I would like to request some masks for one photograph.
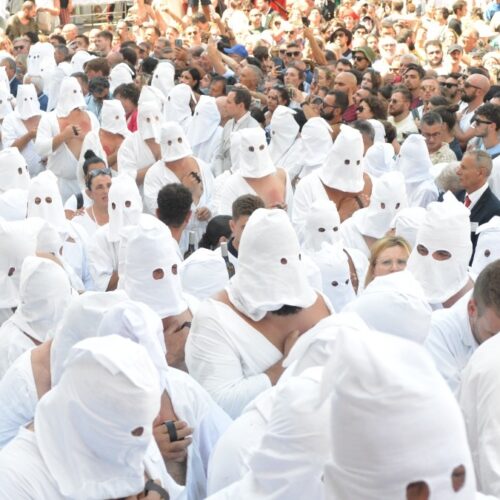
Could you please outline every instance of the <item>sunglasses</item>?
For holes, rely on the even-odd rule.
[[[442,87],[446,87],[450,89],[454,87],[458,87],[458,84],[452,83],[441,82],[440,85]]]
[[[358,62],[361,62],[365,60],[368,61],[368,59],[364,57],[360,56],[357,56],[353,57],[353,59]]]
[[[285,31],[285,34],[289,34],[290,35],[295,34],[295,31]]]
[[[186,35],[190,36],[197,35],[198,33],[198,31],[188,31],[190,32],[186,32]]]
[[[464,88],[468,88],[481,89],[481,87],[476,86],[469,83],[470,82],[465,82],[464,84]]]
[[[112,172],[110,168],[104,168],[100,169],[95,169],[90,171],[87,175],[87,187],[90,189],[91,184],[93,179],[101,175],[105,175],[110,176],[112,175]]]
[[[286,49],[280,49],[279,52],[281,54],[286,54],[287,50],[286,52]]]
[[[14,46],[13,49],[16,50],[22,50],[26,47],[24,46]]]
[[[471,121],[471,123],[483,124],[487,124],[488,125],[493,123],[494,122],[479,119],[479,118],[474,117]]]
[[[300,56],[301,52],[299,51],[295,51],[291,52],[286,52],[286,55],[289,57],[296,57]]]

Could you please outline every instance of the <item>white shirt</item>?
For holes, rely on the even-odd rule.
[[[468,208],[471,210],[488,188],[489,187],[488,183],[485,183],[482,187],[475,191],[471,193],[467,194],[471,202]]]
[[[396,122],[393,116],[389,116],[388,120],[391,124],[395,126],[397,133],[397,141],[401,144],[404,140],[403,134],[418,133],[418,130],[411,112],[410,111],[407,117],[400,121]]]
[[[34,342],[18,328],[11,318],[5,322],[0,329],[0,380],[14,362],[14,361],[26,351],[29,350],[35,346]]]

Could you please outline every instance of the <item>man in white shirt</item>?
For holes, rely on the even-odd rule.
[[[418,129],[410,110],[412,99],[410,91],[405,86],[399,86],[394,89],[389,102],[388,111],[389,115],[388,120],[397,129],[397,138],[398,142],[402,143],[407,135],[414,133],[418,133]]]
[[[459,388],[462,370],[466,365],[469,359],[478,346],[500,331],[500,307],[497,302],[500,295],[500,261],[495,261],[486,267],[478,276],[473,291],[465,296],[451,308],[433,312],[430,334],[425,342],[425,346],[433,358],[438,369],[454,392]]]

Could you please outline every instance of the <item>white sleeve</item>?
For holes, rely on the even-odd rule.
[[[18,139],[18,135],[15,129],[14,120],[14,115],[7,115],[3,121],[1,127],[1,134],[2,144],[4,148],[11,147],[12,143],[17,139]]]
[[[234,201],[239,195],[233,187],[234,183],[234,179],[233,174],[227,178],[220,192],[220,195],[218,201],[218,206],[216,207],[216,211],[218,215],[232,215],[232,205]]]
[[[194,317],[186,345],[186,362],[190,374],[200,383],[227,414],[234,418],[240,415],[245,406],[259,394],[271,386],[271,382],[268,376],[264,373],[247,377],[243,372],[240,357],[224,338],[221,327],[210,314],[210,310],[202,305]]]
[[[307,177],[305,177],[297,184],[293,200],[293,207],[291,219],[297,234],[301,234],[303,225],[308,214],[312,203],[314,200],[309,199],[307,185],[308,181],[304,182]]]
[[[144,178],[143,191],[143,198],[144,212],[155,216],[158,205],[157,203],[158,193],[161,188],[156,181],[155,176],[155,171],[153,166],[147,172]]]
[[[117,157],[117,168],[119,173],[124,172],[130,175],[136,180],[137,174],[137,166],[135,150],[133,146],[134,142],[134,138],[132,134],[123,141],[118,150]]]
[[[37,133],[35,141],[35,149],[38,155],[43,158],[48,156],[53,153],[52,145],[54,136],[51,125],[50,120],[50,114],[44,114],[41,118],[38,126]]]
[[[94,284],[95,290],[103,292],[107,290],[108,284],[113,272],[118,270],[114,262],[113,255],[109,255],[109,248],[106,248],[104,239],[106,238],[105,233],[98,230],[94,235],[94,237],[88,246],[88,268]]]

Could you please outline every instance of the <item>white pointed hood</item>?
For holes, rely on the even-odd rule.
[[[145,348],[128,339],[113,335],[99,338],[90,338],[76,344],[68,354],[66,366],[59,382],[38,403],[35,414],[36,441],[42,458],[63,497],[78,499],[97,499],[127,497],[143,490],[145,482],[145,456],[153,439],[152,424],[160,409],[161,392],[157,372]],[[138,429],[142,429],[140,435],[132,432]]]
[[[392,145],[384,142],[376,142],[368,148],[364,157],[364,170],[373,177],[379,177],[393,168],[394,160],[393,161],[394,153],[394,149]]]
[[[309,119],[303,127],[301,133],[303,149],[303,164],[307,166],[319,166],[324,163],[333,145],[333,142],[331,134],[332,130],[328,123],[322,117],[314,117]]]
[[[55,329],[71,299],[71,287],[69,279],[63,268],[49,259],[32,256],[27,256],[22,264],[19,293],[20,299],[18,307],[11,320],[24,332],[40,342],[44,342],[49,332]]]
[[[211,140],[213,136],[220,126],[221,116],[214,97],[202,95],[195,108],[193,118],[190,124],[187,134],[188,140],[192,148],[195,148],[201,144]]]
[[[133,83],[133,79],[134,73],[130,66],[126,62],[121,62],[114,66],[111,70],[109,75],[110,89],[110,93],[113,93],[114,91],[119,85]]]
[[[303,242],[302,246],[303,250],[309,253],[313,252],[317,252],[321,250],[323,243],[334,244],[341,241],[340,230],[340,218],[335,203],[329,200],[319,200],[314,202],[306,217],[304,225],[301,232]]]
[[[400,210],[396,215],[391,224],[391,228],[395,228],[395,235],[405,238],[410,244],[411,248],[416,247],[416,239],[418,231],[425,219],[427,212],[425,208],[421,207],[407,207]]]
[[[254,128],[246,128],[239,131],[240,138],[240,151],[238,156],[239,164],[239,171],[243,177],[252,178],[261,178],[276,172],[276,168],[271,158],[267,144],[264,130],[259,126]]]
[[[0,219],[0,309],[18,307],[19,297],[19,291],[22,263],[27,256],[34,255],[36,251],[36,235],[32,232],[28,230],[28,226],[25,220],[8,222]]]
[[[30,48],[27,60],[27,75],[40,76],[44,78],[44,79],[48,77],[53,69],[57,66],[54,56],[55,49],[51,43],[45,42],[38,42],[35,44],[30,46]]]
[[[147,101],[138,105],[138,132],[144,141],[148,139],[159,137],[161,124],[161,110],[159,110],[156,102],[152,101]]]
[[[20,119],[25,120],[33,116],[37,116],[41,115],[40,105],[38,99],[35,87],[33,84],[27,84],[23,85],[18,86],[16,101],[16,106],[15,110],[16,114]]]
[[[82,109],[87,108],[81,87],[77,79],[73,77],[65,77],[62,82],[57,105],[55,110],[56,116],[60,118],[68,116],[73,109]]]
[[[166,98],[161,91],[157,88],[150,86],[144,86],[141,91],[139,99],[139,108],[143,104],[147,102],[152,102],[156,104],[156,109],[160,111],[162,117],[164,112],[164,107],[166,103]]]
[[[162,160],[166,162],[172,162],[192,155],[192,150],[185,133],[181,125],[173,120],[165,123],[161,126],[159,136],[156,141],[160,144],[162,155]]]
[[[363,171],[363,162],[364,146],[362,136],[358,130],[346,125],[341,125],[340,132],[335,141],[325,161],[319,171],[319,176],[323,183],[329,187],[346,192],[358,192],[362,191],[364,186]]]
[[[352,217],[355,225],[362,235],[369,236],[377,239],[383,237],[390,228],[394,218],[399,211],[407,206],[407,199],[404,178],[400,172],[390,172],[383,174],[380,178],[375,179],[369,206],[355,212]]]
[[[116,134],[121,134],[124,138],[131,134],[127,127],[125,111],[120,101],[112,99],[114,100],[104,100],[101,112],[101,128],[106,131]]]
[[[171,121],[175,121],[181,125],[186,133],[189,128],[192,118],[192,114],[190,105],[194,97],[192,89],[186,84],[182,83],[175,86],[168,94],[164,112],[166,120]]]
[[[280,105],[279,104],[273,113],[270,124],[271,136],[271,141],[269,145],[269,152],[272,160],[275,164],[282,158],[284,154],[288,152],[297,139],[300,129],[299,125],[294,118],[295,113],[291,108]],[[286,167],[286,165],[278,165],[282,167]]]
[[[13,111],[12,102],[13,99],[8,88],[6,89],[0,86],[0,119],[3,119]],[[1,67],[5,72],[5,68]]]
[[[427,299],[431,304],[442,303],[462,289],[468,281],[468,265],[472,252],[472,244],[470,238],[470,212],[464,205],[457,200],[451,192],[446,192],[442,203],[433,202],[428,205],[426,217],[417,234],[416,245],[411,252],[407,267],[421,284]],[[442,250],[450,253],[451,257],[445,260],[437,260],[435,252]]]
[[[27,190],[30,185],[30,179],[27,166],[25,159],[19,151],[17,147],[9,147],[0,151],[0,193],[5,192],[12,188]]]
[[[405,139],[402,145],[395,164],[395,169],[401,172],[404,176],[407,183],[421,182],[426,180],[433,179],[431,172],[432,164],[426,144],[423,136],[419,134],[412,134]]]
[[[431,321],[432,310],[427,301],[422,287],[409,271],[402,271],[378,277],[373,280],[362,293],[343,310],[347,312],[353,312],[359,315],[370,328],[411,340],[418,343],[423,344],[429,332]]]
[[[26,218],[27,213],[28,191],[24,189],[12,188],[0,194],[0,218],[9,221],[22,220]]]
[[[376,119],[368,119],[367,121],[371,124],[374,129],[375,133],[374,143],[385,143],[386,139],[386,134],[384,125],[378,120]]]
[[[226,288],[229,297],[234,306],[241,312],[255,321],[259,321],[269,312],[278,310],[284,305],[296,306],[306,308],[312,305],[317,297],[315,291],[309,286],[304,268],[301,262],[299,243],[286,213],[279,209],[257,209],[249,218],[240,243],[238,261],[238,270]]]
[[[473,273],[478,274],[490,263],[500,258],[500,216],[493,216],[488,223],[480,225],[476,232],[479,235],[475,249],[474,258],[471,266]]]
[[[139,190],[135,181],[132,177],[126,174],[121,174],[114,178],[108,196],[108,211],[109,215],[108,236],[109,241],[114,242],[120,241],[120,234],[124,227],[136,225],[139,221],[143,209],[143,205]]]
[[[149,306],[162,318],[179,314],[187,309],[187,305],[183,297],[179,273],[180,259],[176,251],[176,241],[172,238],[169,228],[159,220],[152,216],[147,217],[143,215],[138,225],[132,230],[132,234],[128,238],[125,253],[125,264],[124,273],[120,278],[123,288],[132,299],[143,302]]]
[[[476,493],[474,472],[463,420],[457,401],[424,348],[408,340],[366,329],[355,335],[349,332],[338,331],[334,352],[323,373],[323,388],[325,393],[330,393],[330,448],[332,452],[330,462],[325,469],[325,498],[333,500],[384,500],[405,498],[408,485],[422,481],[428,486],[430,497],[442,500],[472,500]],[[460,466],[465,466],[465,483],[454,492],[452,474]]]
[[[168,96],[175,85],[175,69],[173,65],[169,62],[160,62],[156,67],[153,73],[151,83],[151,87],[155,88],[161,91],[161,92],[166,100]]]
[[[96,56],[92,55],[87,52],[83,50],[78,50],[71,59],[71,74],[79,72],[84,72],[84,65],[89,61],[96,58]]]

